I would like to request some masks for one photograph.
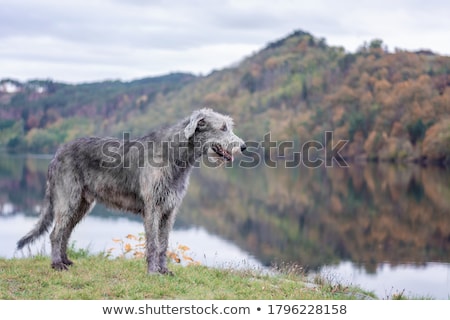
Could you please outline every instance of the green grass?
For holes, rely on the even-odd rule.
[[[102,255],[90,255],[85,251],[80,251],[70,254],[76,264],[67,272],[57,272],[51,269],[49,258],[40,256],[21,259],[0,259],[0,299],[192,299],[196,300],[205,299],[246,299],[251,300],[276,299],[360,299],[368,296],[360,290],[339,285],[332,285],[320,281],[314,285],[306,283],[306,278],[292,273],[272,275],[263,275],[255,271],[248,270],[218,269],[195,265],[183,267],[177,264],[171,264],[170,269],[174,272],[175,276],[146,275],[145,259],[109,259]]]

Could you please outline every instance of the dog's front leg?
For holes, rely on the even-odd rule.
[[[144,226],[146,238],[146,252],[147,268],[148,274],[152,274],[159,273],[158,253],[160,252],[159,236],[161,216],[161,211],[157,208],[149,208],[145,210],[144,219]]]
[[[174,275],[167,267],[167,253],[169,238],[169,234],[172,228],[174,221],[175,214],[174,213],[174,209],[167,211],[163,216],[160,223],[159,244],[160,245],[159,250],[158,265],[159,263],[159,273],[167,275]]]

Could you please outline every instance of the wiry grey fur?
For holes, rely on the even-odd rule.
[[[73,263],[67,256],[67,246],[72,230],[98,201],[110,207],[135,213],[143,216],[146,239],[146,256],[149,273],[168,274],[166,259],[169,233],[172,227],[177,210],[186,191],[191,170],[196,160],[205,154],[214,152],[217,161],[231,161],[234,151],[246,149],[244,142],[232,132],[233,123],[231,118],[207,109],[202,109],[193,112],[190,116],[172,126],[151,132],[147,135],[133,141],[94,137],[77,139],[60,147],[49,165],[45,196],[40,218],[35,227],[16,244],[19,250],[48,230],[54,219],[55,223],[50,236],[52,267],[58,270],[67,270]]]

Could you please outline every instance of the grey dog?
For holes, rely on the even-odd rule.
[[[208,159],[221,163],[233,161],[233,154],[246,148],[245,142],[233,133],[233,122],[231,118],[208,109],[201,109],[193,112],[190,116],[171,126],[152,131],[147,135],[136,140],[92,137],[78,139],[61,146],[57,151],[48,168],[45,196],[39,219],[35,227],[17,243],[18,250],[32,242],[49,229],[55,219],[55,224],[50,236],[52,267],[57,270],[65,270],[74,263],[67,257],[67,245],[73,229],[98,201],[112,208],[139,214],[143,217],[146,240],[147,273],[171,274],[167,267],[166,255],[169,233],[172,228],[177,210],[186,192],[191,171],[202,155],[208,155]]]

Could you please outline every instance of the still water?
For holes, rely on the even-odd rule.
[[[276,168],[261,167],[250,169],[239,168],[195,169],[191,179],[190,187],[177,218],[170,245],[173,250],[180,244],[188,246],[190,256],[204,265],[263,268],[282,263],[295,263],[314,273],[319,272],[331,280],[350,285],[355,284],[375,293],[380,298],[389,298],[394,294],[403,292],[410,297],[428,297],[438,299],[450,299],[450,170],[434,167],[425,168],[413,165],[369,164],[353,164],[346,168],[284,168],[282,163]],[[45,156],[32,156],[0,154],[0,257],[21,257],[14,249],[16,241],[30,229],[36,221],[44,191],[46,171],[50,158]],[[117,246],[113,239],[144,232],[140,218],[129,214],[113,212],[97,205],[90,214],[76,229],[71,239],[77,247],[88,248],[93,252],[104,251]],[[31,248],[32,252],[49,252],[47,236]]]

